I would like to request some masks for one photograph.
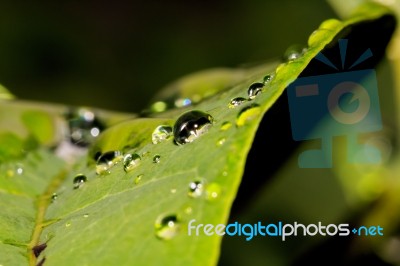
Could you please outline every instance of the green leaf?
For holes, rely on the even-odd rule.
[[[217,263],[222,238],[216,235],[208,236],[201,232],[199,236],[188,236],[188,222],[195,219],[195,224],[215,224],[226,223],[242,177],[247,155],[263,115],[281,95],[286,87],[300,75],[316,55],[339,36],[352,33],[353,26],[366,21],[372,23],[388,14],[388,10],[377,5],[371,5],[368,12],[363,12],[344,22],[333,20],[326,22],[310,37],[307,51],[299,51],[298,58],[279,65],[266,65],[245,71],[245,76],[238,78],[230,72],[221,79],[212,77],[210,83],[206,82],[208,74],[185,82],[178,96],[191,97],[202,92],[194,105],[153,115],[149,118],[139,118],[119,123],[104,131],[90,149],[87,156],[76,158],[76,162],[72,165],[57,158],[50,147],[55,143],[65,143],[65,138],[59,135],[58,122],[62,122],[66,108],[47,109],[47,115],[43,115],[44,107],[32,106],[16,107],[20,119],[11,119],[0,115],[1,132],[16,134],[25,142],[32,137],[42,144],[40,148],[19,155],[17,159],[5,161],[2,165],[0,176],[0,199],[2,210],[0,217],[0,265],[35,265],[45,259],[44,265],[213,265]],[[152,133],[159,125],[172,126],[184,112],[197,109],[212,117],[212,124],[204,126],[192,143],[177,145],[171,137],[157,144],[152,144]],[[99,154],[118,151],[124,154],[137,154],[142,158],[136,161],[131,170],[126,172],[120,155],[100,167],[95,162]],[[231,100],[237,97],[248,98],[248,89],[255,82],[263,83],[266,75],[271,75],[272,79],[266,82],[260,93],[236,106],[230,105]],[[210,84],[218,84],[222,80],[221,85],[217,86],[213,95],[203,93]],[[45,243],[46,247],[36,259],[32,250]],[[20,148],[20,141],[8,142],[1,143],[10,148]],[[77,175],[86,176],[86,182],[73,184]],[[0,107],[4,113],[4,106],[18,106],[8,101],[2,101]],[[198,182],[196,192],[190,191],[193,182]],[[58,154],[70,152],[66,150],[59,150]],[[207,116],[198,121],[206,121]]]

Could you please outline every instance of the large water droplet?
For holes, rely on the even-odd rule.
[[[99,156],[96,163],[96,173],[99,174],[105,174],[109,173],[109,169],[115,165],[116,164],[123,160],[123,156],[121,152],[119,151],[108,151],[110,152],[106,152]]]
[[[246,107],[239,112],[236,122],[236,125],[239,127],[244,125],[248,122],[254,119],[260,115],[261,111],[261,109],[259,105],[251,105],[247,107]]]
[[[204,188],[204,184],[200,181],[194,181],[189,184],[189,190],[188,194],[189,196],[194,198],[199,197],[202,195]]]
[[[262,83],[256,82],[258,83],[254,83],[249,87],[248,92],[248,96],[250,100],[251,98],[251,100],[255,98],[258,94],[262,92],[262,88],[264,87],[264,83]]]
[[[208,131],[211,126],[213,122],[212,116],[206,113],[201,111],[194,110],[185,113],[178,118],[174,126],[174,136],[176,144],[182,145],[193,141],[203,134]]]
[[[172,127],[165,125],[160,125],[153,131],[152,136],[152,142],[153,144],[157,144],[165,140],[169,139],[172,135]]]
[[[234,108],[239,106],[245,102],[247,101],[247,99],[242,97],[237,97],[235,98],[234,98],[229,102],[228,107],[230,108]]]
[[[85,147],[92,143],[99,135],[100,133],[105,127],[101,121],[95,116],[94,112],[84,108],[82,108],[75,111],[71,111],[67,116],[69,126],[70,140],[73,144],[80,146]]]
[[[165,240],[169,240],[175,237],[179,232],[180,228],[178,219],[176,215],[172,214],[173,215],[159,216],[157,219],[155,223],[155,230],[156,236],[160,239]]]
[[[221,188],[219,184],[215,183],[212,183],[208,185],[206,189],[207,199],[211,201],[215,200],[220,196],[221,192]]]
[[[134,153],[135,154],[129,154],[125,155],[124,159],[123,160],[124,170],[125,172],[129,172],[133,170],[135,168],[140,164],[141,158],[138,154]]]
[[[160,155],[155,155],[153,158],[153,163],[160,163],[161,157]]]
[[[75,176],[74,181],[73,179],[74,189],[78,189],[78,188],[82,187],[87,180],[86,176],[82,174],[77,174],[79,175]]]

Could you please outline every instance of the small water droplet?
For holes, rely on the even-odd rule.
[[[18,175],[22,175],[24,172],[24,170],[22,164],[17,164],[15,169],[15,173]]]
[[[65,227],[70,227],[71,226],[71,222],[69,221],[68,220],[65,224]]]
[[[264,83],[262,83],[256,82],[258,83],[254,83],[249,87],[248,92],[248,96],[250,100],[251,98],[251,100],[255,98],[258,94],[262,92],[262,88],[264,87]]]
[[[273,75],[271,74],[266,75],[263,79],[263,81],[264,85],[268,83],[273,79]]]
[[[85,108],[79,108],[81,109],[71,111],[67,114],[66,118],[68,119],[69,129],[69,135],[71,143],[80,146],[85,147],[92,143],[99,135],[105,127],[101,121],[97,118],[93,111]]]
[[[89,214],[84,214],[83,216],[84,218],[88,218],[89,216]]]
[[[204,188],[204,184],[200,181],[194,181],[189,184],[189,190],[188,195],[191,197],[196,198],[201,196],[203,192]]]
[[[140,164],[141,158],[138,154],[134,153],[135,154],[129,154],[125,155],[124,159],[123,160],[124,170],[125,172],[129,172],[133,170],[135,168]]]
[[[161,156],[159,155],[155,155],[153,158],[153,163],[159,163],[161,159]]]
[[[244,125],[248,122],[254,119],[260,115],[261,111],[261,109],[259,105],[251,105],[247,107],[246,107],[239,112],[236,122],[236,125],[239,127]]]
[[[173,194],[175,194],[177,190],[176,188],[173,188],[169,191]]]
[[[190,215],[193,211],[192,207],[188,207],[186,208],[185,208],[184,212],[188,215]]]
[[[169,240],[173,238],[179,233],[180,227],[178,219],[176,215],[172,214],[173,215],[159,216],[157,219],[155,223],[155,230],[156,236],[160,239],[165,240]]]
[[[284,60],[287,62],[292,62],[296,60],[302,56],[306,51],[306,49],[298,45],[294,45],[294,46],[289,47],[284,54]]]
[[[179,98],[177,99],[176,99],[174,103],[175,107],[179,108],[188,106],[192,104],[192,100],[188,98]]]
[[[224,121],[226,122],[223,122],[220,129],[222,130],[220,131],[225,131],[229,129],[230,127],[231,129],[232,123],[228,121]]]
[[[234,108],[239,106],[245,102],[247,101],[247,99],[242,97],[237,97],[235,98],[234,98],[229,102],[228,107],[230,108]]]
[[[153,131],[152,136],[152,142],[153,144],[157,144],[165,140],[169,139],[172,135],[172,127],[165,125],[160,125]]]
[[[123,160],[122,152],[118,151],[108,151],[99,156],[96,163],[96,173],[99,174],[107,174],[109,173],[109,169]]]
[[[134,182],[136,185],[140,183],[143,176],[143,174],[138,175],[135,179]]]
[[[55,202],[57,200],[58,196],[58,194],[57,193],[53,193],[51,197],[51,202]]]
[[[217,142],[217,146],[221,146],[225,143],[226,139],[227,138],[222,137],[220,138],[219,138]]]
[[[175,141],[179,145],[181,145],[192,142],[200,136],[208,131],[211,126],[213,122],[212,116],[208,114],[201,111],[194,110],[185,113],[180,116],[177,120],[175,124],[173,129]]]
[[[167,104],[165,102],[161,101],[156,101],[158,102],[153,103],[150,108],[151,110],[151,112],[156,113],[162,112],[166,110],[167,108]]]
[[[78,188],[82,187],[87,180],[86,176],[82,174],[77,174],[79,175],[75,176],[74,181],[73,179],[74,189],[78,189]]]
[[[221,188],[219,184],[215,183],[212,183],[208,185],[206,189],[207,199],[212,201],[217,199],[220,196],[221,192]]]

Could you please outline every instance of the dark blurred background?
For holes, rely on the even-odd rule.
[[[16,1],[0,4],[0,82],[20,98],[69,104],[92,106],[121,111],[138,112],[146,106],[157,91],[170,82],[186,74],[199,70],[220,66],[235,67],[248,63],[260,63],[278,58],[291,44],[306,44],[307,37],[324,19],[336,16],[326,2],[318,0],[297,1],[293,0],[240,0],[225,0],[221,1],[201,0],[143,1],[71,1],[67,2],[33,1]]]

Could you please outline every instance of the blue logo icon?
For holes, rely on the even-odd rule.
[[[339,39],[339,46],[342,72],[326,57],[321,52],[314,58],[339,72],[337,73],[299,78],[287,88],[293,139],[297,141],[315,139],[321,139],[321,148],[316,150],[307,150],[300,154],[298,162],[300,168],[332,168],[332,140],[334,136],[347,136],[347,158],[350,163],[379,163],[381,158],[379,150],[372,146],[359,143],[358,138],[360,133],[374,132],[381,130],[382,126],[376,77],[376,72],[372,69],[351,71],[352,69],[372,56],[372,51],[368,49],[345,71],[345,64],[347,45],[347,39]]]

